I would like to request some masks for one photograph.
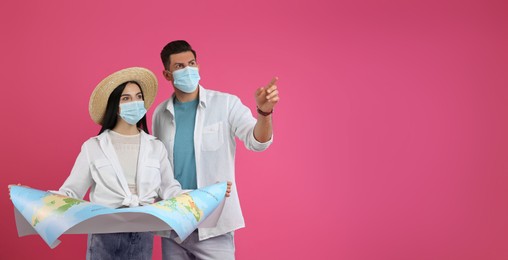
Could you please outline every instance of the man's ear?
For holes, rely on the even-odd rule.
[[[171,82],[173,81],[173,78],[172,73],[168,72],[170,71],[164,70],[163,69],[162,73],[165,79]]]

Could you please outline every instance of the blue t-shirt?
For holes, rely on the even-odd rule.
[[[180,183],[183,189],[197,189],[196,165],[194,145],[194,133],[196,113],[199,101],[198,99],[183,103],[174,98],[175,121],[176,127],[173,155],[174,171],[175,177]]]

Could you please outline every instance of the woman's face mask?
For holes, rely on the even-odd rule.
[[[131,101],[133,102],[124,103],[120,104],[120,117],[128,123],[132,125],[136,125],[145,115],[147,111],[145,107],[144,106],[144,101]]]

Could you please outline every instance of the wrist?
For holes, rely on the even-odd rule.
[[[273,112],[273,108],[271,111],[267,112],[263,111],[258,107],[257,108],[257,113],[260,115],[264,116],[268,116],[272,114]]]

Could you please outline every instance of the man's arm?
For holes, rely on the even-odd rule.
[[[274,77],[270,83],[266,87],[262,87],[257,90],[255,95],[256,97],[257,111],[258,113],[256,125],[255,125],[253,134],[255,139],[259,142],[264,143],[270,140],[273,132],[272,127],[272,117],[273,109],[279,100],[278,90],[275,84],[279,78]]]

